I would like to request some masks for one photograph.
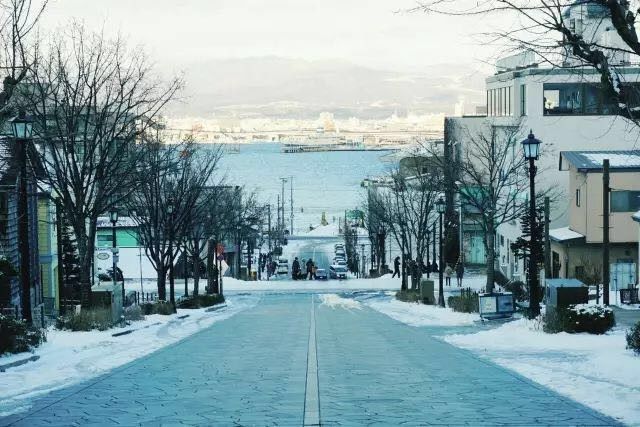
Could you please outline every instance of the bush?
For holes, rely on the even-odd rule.
[[[636,354],[640,355],[640,320],[626,334],[627,348],[633,350]]]
[[[594,334],[603,334],[615,325],[615,316],[613,312],[610,308],[597,305],[578,304],[567,308],[548,308],[544,316],[544,331],[552,333],[562,332],[575,333],[579,333],[584,332]]]
[[[89,331],[97,329],[97,330],[102,331],[109,329],[113,326],[111,310],[104,308],[93,308],[86,310],[84,309],[79,312],[81,313],[62,316],[57,319],[56,325],[56,329],[76,331]]]
[[[223,295],[215,294],[210,295],[199,295],[196,297],[192,297],[181,300],[178,304],[178,308],[187,309],[193,309],[205,307],[209,307],[218,304],[222,303],[226,300]]]
[[[144,316],[142,308],[139,306],[131,306],[124,309],[124,316],[126,321],[137,321],[144,320]]]
[[[397,292],[395,297],[400,301],[407,302],[420,302],[420,292],[417,290],[410,290],[402,291],[402,290]]]
[[[465,290],[462,290],[460,296],[450,296],[448,299],[448,306],[457,312],[470,313],[478,312],[478,293],[469,289]]]
[[[151,305],[153,305],[153,314],[166,315],[170,315],[174,314],[174,310],[173,305],[169,302],[160,301]]]
[[[45,331],[41,329],[28,325],[25,321],[6,316],[0,315],[0,355],[6,353],[19,353],[28,351],[46,341]]]

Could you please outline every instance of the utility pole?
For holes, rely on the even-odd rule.
[[[293,191],[293,176],[289,176],[290,188],[290,234],[293,235],[294,233],[293,229],[294,225],[293,223],[294,221],[294,212]]]
[[[280,178],[282,186],[282,218],[281,216],[282,222],[282,226],[283,234],[284,236],[285,225],[286,227],[285,214],[285,183],[287,182],[287,178]]]
[[[550,209],[550,200],[547,195],[544,199],[544,219],[545,247],[544,252],[545,278],[551,278],[553,275],[551,263],[551,251],[549,235]]]
[[[603,301],[604,305],[609,306],[610,268],[609,260],[610,256],[609,239],[609,216],[610,212],[609,201],[610,187],[609,166],[609,159],[604,159],[603,162],[603,264],[602,268],[603,290]]]
[[[281,242],[281,230],[280,225],[281,227],[280,216],[280,195],[278,195],[277,198],[277,223],[276,227],[278,239],[277,240],[277,244],[278,246]]]
[[[269,252],[270,254],[272,250],[271,229],[271,205],[269,204],[267,205],[268,213],[268,246]]]

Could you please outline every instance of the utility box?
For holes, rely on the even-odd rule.
[[[512,317],[515,310],[514,298],[512,293],[508,292],[501,293],[481,294],[478,296],[479,312],[481,318],[489,320]]]
[[[110,309],[111,313],[112,322],[115,323],[119,322],[123,314],[122,299],[122,284],[117,284],[115,285],[110,282],[101,282],[100,284],[92,287],[92,301],[94,306]]]
[[[545,302],[548,307],[566,307],[577,304],[587,304],[589,301],[589,287],[577,279],[565,279],[560,278],[556,279],[546,279]]]
[[[421,300],[424,304],[428,304],[432,305],[435,304],[434,289],[434,281],[427,279],[421,279],[420,282],[420,294]]]

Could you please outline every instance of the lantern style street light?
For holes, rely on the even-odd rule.
[[[439,215],[439,266],[438,270],[439,274],[439,293],[438,302],[441,307],[445,307],[444,293],[443,284],[443,273],[444,269],[443,258],[443,215],[446,209],[446,204],[441,196],[436,203],[437,211]]]
[[[539,149],[541,141],[536,138],[531,130],[528,136],[522,143],[524,158],[530,163],[528,168],[530,184],[530,200],[529,213],[531,234],[530,239],[529,270],[528,274],[529,284],[530,312],[529,314],[532,319],[536,317],[540,314],[539,288],[537,266],[538,254],[536,249],[540,236],[537,235],[536,216],[535,183],[535,178],[537,170],[535,162],[539,157]]]
[[[23,319],[30,323],[32,322],[31,298],[31,283],[30,266],[29,233],[28,205],[27,184],[27,146],[32,138],[33,122],[32,118],[26,115],[25,111],[20,111],[19,115],[11,120],[11,125],[13,134],[16,144],[16,153],[19,166],[17,210],[18,220],[18,246],[20,257],[21,305]]]

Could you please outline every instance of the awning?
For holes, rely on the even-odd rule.
[[[568,227],[564,227],[555,229],[549,231],[549,236],[551,240],[558,242],[562,242],[574,240],[578,239],[582,239],[586,236],[572,230]]]

